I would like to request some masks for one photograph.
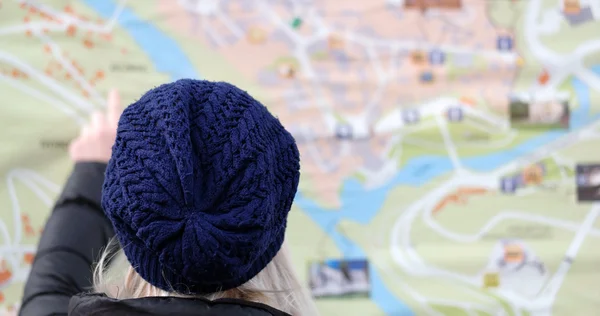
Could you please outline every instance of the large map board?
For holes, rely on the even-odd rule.
[[[0,0],[0,178],[0,304],[8,310],[18,303],[44,221],[71,168],[65,149],[93,110],[104,108],[107,91],[116,86],[127,103],[139,98],[143,92],[159,84],[186,77],[228,81],[243,88],[267,105],[296,137],[302,156],[302,180],[290,219],[287,239],[292,247],[294,262],[304,280],[312,285],[323,315],[596,315],[600,307],[600,208],[598,204],[600,148],[600,1],[592,0],[302,0],[290,1],[252,0],[130,0],[34,1]]]

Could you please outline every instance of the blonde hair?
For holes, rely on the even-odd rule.
[[[249,281],[236,288],[204,295],[189,295],[181,293],[165,291],[150,284],[139,275],[128,261],[123,251],[115,241],[111,241],[102,254],[94,270],[94,290],[116,299],[125,299],[157,296],[202,297],[211,300],[222,298],[232,298],[266,304],[295,316],[315,316],[319,314],[312,298],[306,288],[299,282],[292,265],[289,252],[285,243],[275,257],[262,271]]]

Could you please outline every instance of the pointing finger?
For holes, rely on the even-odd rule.
[[[91,129],[89,125],[87,125],[83,127],[81,131],[81,137],[84,138],[88,136],[90,133],[91,135]]]
[[[95,128],[98,128],[104,125],[106,121],[105,117],[104,116],[101,112],[94,112],[92,116],[91,122],[91,126]]]
[[[121,101],[120,96],[117,90],[115,89],[111,89],[109,93],[108,102],[107,109],[108,107],[108,118],[112,124],[116,124],[118,122],[121,112]]]

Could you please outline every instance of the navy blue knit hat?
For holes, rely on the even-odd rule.
[[[265,107],[245,92],[228,83],[185,79],[160,86],[148,92],[138,101],[126,108],[119,121],[117,137],[106,173],[102,203],[105,213],[112,222],[119,240],[129,261],[141,277],[156,287],[169,291],[193,294],[207,293],[234,288],[253,278],[272,260],[282,245],[289,211],[298,186],[299,176],[299,153],[294,139]]]

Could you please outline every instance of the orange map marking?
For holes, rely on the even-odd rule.
[[[549,73],[545,70],[543,70],[543,72],[539,75],[538,80],[539,83],[543,85],[544,85],[549,81],[550,77]]]
[[[477,103],[475,99],[466,96],[462,96],[460,99],[460,102],[470,106],[474,106]]]
[[[480,195],[485,194],[489,191],[487,189],[474,187],[467,187],[463,188],[460,188],[454,193],[448,195],[435,206],[433,210],[433,214],[437,213],[447,206],[447,205],[451,203],[462,204],[466,203],[468,197],[474,195]]]
[[[84,46],[89,49],[93,48],[94,47],[94,43],[89,39],[84,39],[83,42]]]
[[[28,264],[32,264],[34,260],[35,256],[35,254],[33,253],[25,253],[23,256],[23,261]]]
[[[10,271],[7,267],[6,260],[2,260],[0,264],[0,284],[4,284],[9,281],[12,276],[12,271]]]
[[[75,27],[77,26],[72,25],[68,26],[67,31],[66,31],[68,36],[74,36],[76,32],[77,28]]]

